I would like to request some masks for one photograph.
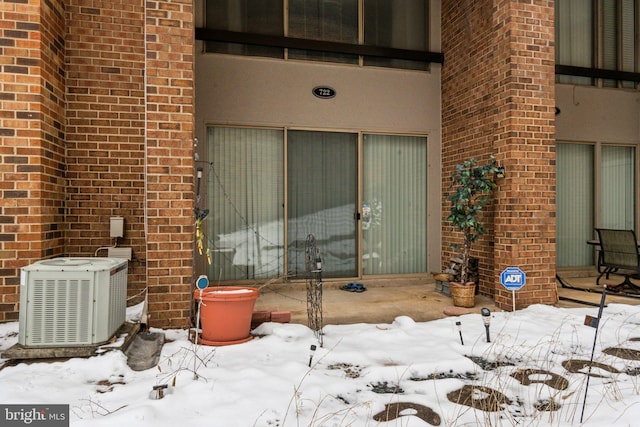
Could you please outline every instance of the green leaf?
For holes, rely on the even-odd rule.
[[[465,243],[463,251],[463,259],[468,260],[472,243],[485,233],[485,228],[480,222],[480,216],[483,209],[491,201],[491,193],[497,186],[494,177],[498,169],[495,158],[491,156],[489,162],[479,165],[476,159],[472,158],[457,165],[451,176],[450,192],[445,199],[451,203],[450,214],[446,217],[453,227],[463,233]],[[467,269],[468,265],[462,268]]]

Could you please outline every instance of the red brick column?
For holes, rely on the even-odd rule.
[[[510,309],[512,304],[511,295],[499,282],[500,272],[508,266],[519,266],[527,275],[527,285],[517,293],[516,309],[535,303],[553,303],[557,300],[555,278],[555,140],[554,113],[554,1],[529,2],[488,0],[462,2],[447,0],[442,5],[442,36],[445,61],[443,68],[443,195],[449,193],[449,176],[456,164],[470,157],[486,160],[493,153],[506,171],[506,177],[500,181],[493,205],[486,213],[484,221],[488,234],[476,244],[474,254],[480,261],[480,285],[482,294],[492,295],[501,308]],[[448,224],[443,223],[443,257],[445,262],[454,254],[449,244],[461,241]],[[448,214],[448,205],[443,202],[443,217]]]
[[[150,324],[160,327],[184,327],[188,325],[190,299],[193,281],[194,215],[193,155],[194,87],[193,51],[194,45],[193,2],[189,0],[146,1],[146,46],[147,94],[146,101],[147,209],[148,273]]]
[[[110,237],[110,217],[119,216],[125,219],[124,237],[118,240],[118,246],[132,248],[133,260],[129,263],[128,294],[133,304],[141,301],[146,282],[146,244],[144,230],[145,177],[144,160],[145,111],[144,82],[145,53],[144,30],[144,0],[116,0],[108,2],[96,0],[67,0],[65,9],[67,26],[65,35],[67,102],[66,140],[67,144],[67,176],[68,182],[66,208],[66,254],[70,256],[95,256],[97,249],[114,245],[115,239]],[[101,250],[96,255],[107,256],[106,250]]]
[[[516,309],[535,303],[557,303],[555,272],[556,263],[555,180],[555,112],[554,1],[523,2],[513,0],[496,2],[494,41],[498,47],[494,56],[497,75],[497,101],[495,150],[506,168],[507,174],[497,195],[495,219],[495,257],[494,278],[498,282],[500,271],[511,265],[520,267],[527,275],[527,285],[516,293]],[[512,307],[512,294],[498,284],[495,300],[501,308]]]
[[[41,258],[57,255],[63,253],[64,178],[65,163],[64,154],[64,46],[61,42],[64,31],[64,9],[61,1],[53,0],[49,2],[4,0],[0,5],[0,58],[0,167],[0,321],[17,320],[19,295],[19,268]]]

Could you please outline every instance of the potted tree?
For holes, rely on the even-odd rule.
[[[483,164],[478,164],[477,160],[472,158],[457,165],[451,177],[451,192],[446,198],[451,204],[450,213],[447,218],[453,227],[463,233],[463,244],[460,255],[461,259],[459,274],[459,282],[450,282],[450,288],[454,305],[464,307],[473,307],[474,303],[476,283],[468,281],[471,245],[486,232],[480,221],[481,212],[489,202],[492,191],[496,188],[495,175],[501,170],[496,164],[495,158],[491,155],[490,162]]]

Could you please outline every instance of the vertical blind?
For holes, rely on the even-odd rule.
[[[636,65],[638,53],[636,47],[636,33],[638,32],[636,28],[636,17],[638,13],[635,0],[622,0],[622,6],[621,23],[622,33],[621,38],[622,48],[621,50],[623,57],[621,66],[623,71],[628,71],[632,72],[637,70]]]
[[[211,29],[281,36],[283,35],[283,0],[206,0],[205,26]],[[241,55],[283,58],[284,54],[281,48],[262,46],[206,41],[205,48],[207,52],[214,52]]]
[[[621,229],[635,229],[636,186],[635,169],[635,148],[628,146],[577,144],[559,142],[556,149],[557,205],[557,265],[562,267],[573,266],[588,266],[594,264],[593,247],[587,246],[586,241],[594,238],[594,227]],[[599,193],[596,194],[595,177],[600,176]],[[595,211],[599,211],[599,217],[596,223]],[[594,155],[598,149],[600,156]]]
[[[427,237],[426,233],[427,191],[427,149],[426,138],[422,137],[382,135],[365,135],[363,150],[363,204],[368,205],[363,207],[363,274],[413,273],[426,271]],[[366,207],[370,212],[369,219],[364,215]]]
[[[288,35],[292,37],[316,40],[330,41],[354,44],[358,44],[358,0],[344,0],[340,1],[330,0],[289,0],[289,22]],[[298,59],[311,59],[349,63],[358,63],[358,55],[351,55],[304,50],[290,49],[288,57]]]
[[[556,57],[556,63],[566,65],[585,67],[593,67],[594,38],[593,33],[593,0],[557,0],[555,4]],[[591,78],[557,75],[557,80],[562,83],[591,84]]]
[[[428,6],[424,0],[364,0],[364,43],[367,45],[427,51],[427,38]],[[414,61],[373,57],[364,57],[364,65],[405,68],[410,69],[426,69],[426,63]]]
[[[306,276],[306,244],[308,235],[313,233],[320,248],[324,277],[351,277],[367,275],[425,273],[427,266],[427,141],[426,137],[372,134],[362,135],[362,162],[359,161],[359,134],[355,133],[245,128],[209,127],[207,141],[206,206],[210,211],[205,223],[212,260],[208,273],[212,278],[226,280],[275,278],[285,276],[301,278]],[[359,182],[359,163],[362,173]]]
[[[602,226],[606,228],[623,229],[634,229],[635,207],[635,147],[602,146]]]
[[[269,278],[283,275],[284,227],[283,219],[284,187],[282,162],[283,156],[283,130],[210,127],[208,131],[208,152],[209,168],[206,176],[208,205],[210,212],[207,218],[206,228],[212,247],[212,262],[209,268],[209,277],[223,280]]]
[[[421,51],[428,51],[429,2],[425,0],[205,0],[206,16],[205,28],[289,37],[307,40],[318,40],[356,45],[363,43],[367,45]],[[287,58],[353,64],[359,64],[360,56],[348,53],[323,52],[310,49],[294,48],[287,49],[246,44],[206,41],[205,51],[241,55],[253,55],[283,58],[286,50]],[[362,56],[364,65],[424,70],[429,66],[425,61],[407,60],[369,56]]]
[[[557,0],[555,4],[556,58],[557,64],[633,72],[637,71],[637,0]],[[592,78],[558,75],[556,80],[563,83],[592,84]],[[604,86],[617,86],[619,82],[612,80],[604,80]],[[634,87],[635,82],[621,82],[623,87]]]
[[[556,253],[558,266],[584,266],[593,265],[593,249],[586,244],[587,240],[592,239],[594,231],[594,146],[585,144],[558,143],[556,149],[556,168],[557,242]]]
[[[621,31],[620,41],[622,46],[620,50],[622,57],[619,66],[622,71],[637,72],[638,54],[638,50],[636,42],[638,30],[636,26],[638,22],[636,17],[638,13],[636,6],[636,0],[621,0],[622,10],[620,21]],[[635,87],[636,83],[628,81],[622,83],[623,87]]]
[[[352,277],[357,275],[356,219],[357,183],[357,134],[351,133],[304,131],[289,131],[287,135],[288,189],[288,273],[294,277],[306,277],[305,250],[307,236],[313,233],[318,243],[323,265],[323,277]]]
[[[636,54],[635,51],[635,0],[603,0],[603,28],[602,32],[603,42],[603,67],[610,70],[635,71]],[[605,81],[605,86],[617,86],[617,81]],[[623,82],[623,86],[628,87],[634,87],[634,82]]]

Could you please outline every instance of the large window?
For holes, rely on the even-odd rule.
[[[422,51],[427,51],[427,40],[426,33],[427,5],[425,1],[407,0],[403,1],[381,0],[366,0],[364,11],[364,42],[368,45]],[[365,56],[364,65],[372,65],[401,68],[418,68],[419,64],[414,61],[370,56]]]
[[[624,80],[626,73],[636,73],[640,72],[638,48],[639,4],[638,0],[564,0],[555,2],[556,48],[556,63],[568,71],[557,75],[557,81],[562,83],[591,84],[613,87],[634,87],[638,80],[636,75],[633,81]],[[600,70],[595,73],[588,70]],[[608,79],[607,74],[613,77]]]
[[[427,60],[413,59],[421,52],[427,52],[428,16],[428,0],[242,0],[206,0],[206,29],[219,31],[214,38],[239,37],[238,42],[208,40],[205,44],[205,51],[210,52],[265,56],[400,68],[427,69]],[[372,49],[357,48],[366,46]]]
[[[601,144],[575,144],[558,142],[557,150],[557,265],[562,267],[575,266],[588,266],[594,264],[593,247],[587,245],[586,241],[594,238],[594,227],[621,229],[635,229],[636,205],[636,147]]]
[[[277,36],[283,36],[283,5],[282,0],[206,0],[206,18],[207,27],[212,29]],[[279,48],[250,44],[209,41],[205,45],[207,51],[213,52],[253,56],[283,57],[283,51]]]
[[[353,44],[357,44],[359,40],[358,31],[358,0],[352,0],[335,1],[329,0],[289,0],[289,26],[287,35],[291,37],[313,40],[318,40]],[[358,63],[358,56],[356,55],[297,49],[288,49],[288,58],[295,59],[320,60],[329,62]]]
[[[246,280],[277,278],[304,278],[306,274],[306,242],[310,233],[315,237],[321,254],[324,277],[356,277],[367,275],[426,273],[427,247],[426,211],[427,207],[427,139],[421,136],[370,134],[350,132],[327,132],[300,130],[209,127],[207,140],[206,207],[210,211],[205,221],[206,244],[211,260],[207,273],[212,277],[223,280]]]

